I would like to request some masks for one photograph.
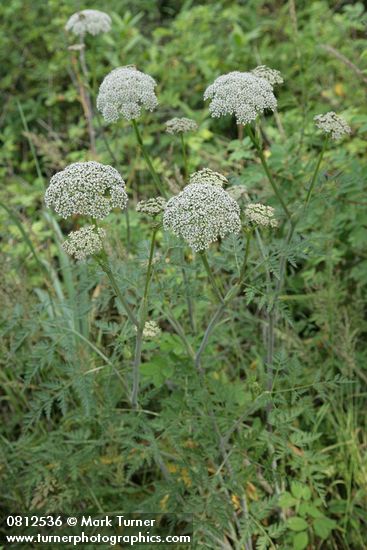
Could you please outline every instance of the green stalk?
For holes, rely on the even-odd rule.
[[[245,252],[243,262],[241,267],[238,281],[226,295],[224,298],[224,303],[227,305],[237,294],[240,290],[245,276],[249,255],[250,249],[250,245],[252,234],[252,230],[248,230],[247,233]]]
[[[191,330],[195,333],[196,329],[193,308],[193,304],[190,295],[190,290],[189,285],[188,278],[185,266],[183,265],[182,268],[182,273],[185,289],[186,299],[187,303],[190,322]],[[180,135],[181,148],[182,152],[184,180],[187,184],[188,174],[189,174],[188,167],[188,157],[186,149],[185,140],[182,132]],[[183,249],[181,252],[181,258],[182,264],[186,263],[185,262],[185,254]]]
[[[163,197],[167,197],[166,193],[162,186],[161,181],[153,165],[149,154],[143,142],[140,132],[139,128],[135,119],[132,119],[132,123],[135,133],[138,144],[143,155],[149,171],[156,186],[157,190]]]
[[[310,201],[311,197],[316,181],[319,171],[322,160],[328,143],[329,139],[327,136],[324,141],[323,146],[320,153],[315,169],[305,201],[305,206],[307,207]]]
[[[158,230],[158,227],[154,227],[150,247],[150,251],[149,255],[148,266],[144,290],[143,304],[146,306],[147,301],[152,271],[155,242],[156,234]]]
[[[244,258],[241,268],[239,278],[237,282],[221,301],[220,305],[215,312],[210,321],[205,332],[199,348],[195,357],[195,367],[202,373],[201,362],[201,357],[205,349],[211,334],[219,322],[227,306],[236,296],[240,290],[245,277],[248,260],[250,249],[250,244],[252,233],[252,231],[248,231],[247,236]]]
[[[251,126],[248,123],[245,127],[246,131],[257,151],[262,165],[264,170],[271,185],[275,194],[279,201],[287,217],[290,221],[292,223],[291,215],[283,199],[280,191],[269,169],[265,156],[261,147],[258,140],[257,140],[255,135],[252,130]]]
[[[196,331],[196,325],[195,320],[193,303],[190,294],[190,287],[187,272],[184,265],[183,265],[181,270],[184,283],[186,299],[189,317],[190,324],[192,332],[195,333]],[[181,250],[182,259],[181,260],[184,264],[185,260],[185,255],[183,250]]]
[[[215,312],[210,321],[206,329],[199,348],[195,356],[195,366],[200,373],[202,373],[201,362],[201,357],[207,345],[210,336],[216,326],[219,322],[225,310],[227,303],[222,302]]]
[[[154,227],[152,236],[147,270],[144,289],[144,293],[139,315],[139,319],[137,327],[136,343],[133,366],[133,385],[131,399],[131,404],[133,409],[138,409],[138,404],[139,385],[140,377],[140,369],[143,337],[143,333],[146,320],[149,289],[151,280],[152,272],[155,243],[156,234],[158,230],[158,227]]]
[[[222,304],[223,301],[223,297],[219,288],[215,280],[214,275],[211,268],[207,258],[206,252],[204,251],[203,251],[199,254],[202,261],[208,276],[210,283],[215,294],[218,299]]]
[[[185,182],[187,182],[188,176],[188,161],[186,147],[183,133],[181,133],[180,136],[182,152],[184,169],[184,178]]]
[[[133,409],[137,409],[138,407],[139,381],[140,383],[140,369],[142,349],[143,335],[143,327],[138,327],[137,331],[134,357],[133,368],[133,385],[131,397],[131,405]]]
[[[139,327],[139,322],[127,301],[123,295],[113,274],[108,260],[107,255],[104,254],[104,259],[96,258],[96,259],[100,266],[106,274],[110,282],[113,289],[121,304],[125,310],[128,317],[131,322],[134,326]]]

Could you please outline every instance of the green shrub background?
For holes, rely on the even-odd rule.
[[[361,549],[366,547],[367,444],[366,435],[366,327],[365,306],[367,285],[366,156],[367,13],[362,2],[257,0],[205,2],[111,0],[87,6],[108,12],[113,19],[112,32],[85,40],[94,96],[104,75],[117,66],[133,64],[156,79],[159,108],[142,116],[144,138],[160,175],[181,187],[179,144],[163,131],[166,119],[186,115],[199,123],[199,131],[188,136],[191,171],[204,165],[224,173],[234,182],[246,185],[252,197],[277,207],[249,141],[230,118],[211,119],[201,96],[216,76],[234,70],[247,71],[262,63],[282,71],[285,83],[277,89],[279,119],[265,117],[264,132],[269,165],[280,180],[288,205],[302,200],[322,141],[312,116],[332,110],[344,116],[352,128],[352,137],[331,146],[325,155],[313,201],[300,226],[300,235],[288,252],[288,273],[277,326],[276,378],[271,396],[266,390],[263,335],[266,310],[272,299],[261,276],[255,278],[213,335],[204,357],[205,385],[200,382],[182,341],[164,315],[168,310],[185,327],[189,326],[181,274],[182,248],[162,233],[157,237],[161,251],[153,284],[151,311],[161,321],[161,338],[144,346],[142,406],[147,413],[129,411],[121,378],[129,383],[133,333],[100,271],[92,264],[77,265],[60,251],[60,237],[78,225],[66,220],[56,226],[42,199],[50,176],[71,162],[90,159],[85,119],[71,75],[72,53],[67,48],[73,42],[63,29],[70,14],[86,6],[77,1],[14,1],[1,4],[0,58],[1,78],[0,148],[1,292],[1,438],[0,447],[1,503],[4,513],[34,509],[69,512],[122,510],[193,512],[198,548],[220,548],[238,516],[244,540],[252,534],[254,548],[304,548],[299,532],[307,532],[308,548]],[[129,124],[123,122],[107,127],[96,117],[97,161],[116,166],[126,181],[131,202],[129,247],[124,214],[115,213],[109,217],[109,245],[122,289],[137,303],[142,272],[148,253],[149,225],[131,208],[137,200],[155,194]],[[199,336],[213,308],[201,264],[191,261],[189,271],[191,295],[195,303]],[[236,249],[234,238],[209,253],[218,274],[228,278]],[[241,418],[231,437],[230,466],[223,463],[210,415],[213,410],[223,435]],[[282,242],[266,238],[267,266],[275,278]],[[269,441],[277,458],[280,499],[275,489]],[[240,517],[242,493],[246,495],[251,520]],[[306,531],[291,523],[295,516],[307,521]],[[270,426],[263,413],[271,400],[273,407]],[[192,335],[193,347],[201,340]]]

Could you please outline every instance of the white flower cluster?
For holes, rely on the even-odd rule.
[[[168,201],[163,218],[164,229],[169,230],[186,241],[195,252],[202,251],[208,248],[211,243],[217,241],[219,237],[223,238],[229,234],[239,232],[241,228],[239,205],[218,185],[205,183],[200,185],[194,184],[187,185],[179,194]]]
[[[274,208],[264,205],[260,203],[254,203],[246,206],[245,211],[245,215],[249,223],[255,225],[266,227],[270,227],[274,228],[278,226],[278,222],[274,216]]]
[[[84,260],[88,257],[99,252],[103,249],[103,239],[105,238],[106,234],[105,230],[101,228],[96,228],[90,225],[88,225],[76,231],[73,231],[69,234],[67,240],[61,245],[65,252],[79,260]]]
[[[189,184],[207,184],[218,185],[222,187],[229,183],[227,178],[223,175],[208,168],[204,168],[190,175]]]
[[[326,134],[331,134],[332,139],[337,140],[346,135],[351,133],[351,128],[343,118],[332,111],[325,114],[315,116],[314,118],[316,126]]]
[[[125,209],[128,199],[125,189],[125,184],[117,170],[108,165],[104,165],[94,161],[78,162],[69,165],[64,170],[57,173],[51,178],[49,186],[46,191],[45,198],[46,205],[53,208],[64,219],[74,214],[90,216],[95,219],[104,219],[113,208]]]
[[[256,117],[267,109],[274,111],[277,105],[272,86],[268,81],[249,72],[243,72],[235,71],[218,77],[206,90],[204,94],[204,100],[211,99],[209,110],[213,117],[220,117],[226,115],[235,115],[237,123],[246,125],[256,119]]]
[[[161,334],[161,330],[157,323],[154,321],[147,321],[144,326],[143,333],[143,338],[147,340],[151,340],[156,338]]]
[[[158,196],[158,197],[145,200],[138,202],[136,206],[136,211],[145,214],[149,216],[154,217],[163,212],[166,206],[166,200],[162,197]]]
[[[105,32],[109,32],[111,28],[111,19],[109,15],[101,11],[88,9],[74,13],[71,17],[70,17],[65,26],[65,30],[79,36],[83,36],[88,33],[94,36]]]
[[[273,86],[277,84],[282,84],[284,81],[280,71],[273,69],[270,68],[265,65],[260,65],[251,71],[251,73],[258,77],[262,78],[266,80]]]
[[[234,185],[226,189],[228,193],[234,200],[239,201],[245,199],[249,200],[248,199],[248,191],[246,186],[241,184],[237,185]]]
[[[97,107],[105,119],[108,123],[116,122],[120,117],[130,120],[140,117],[142,106],[151,112],[158,105],[158,101],[154,91],[157,82],[150,76],[138,70],[133,66],[127,66],[115,69],[106,76],[100,86],[97,98]]]
[[[197,130],[198,126],[194,120],[187,118],[184,117],[180,118],[173,118],[165,122],[166,128],[166,132],[170,134],[174,134],[185,133]]]

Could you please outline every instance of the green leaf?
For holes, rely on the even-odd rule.
[[[293,531],[302,531],[308,528],[308,524],[307,523],[303,518],[296,516],[288,519],[287,523],[289,528]]]
[[[294,496],[295,497],[300,500],[302,499],[305,500],[309,500],[311,497],[311,492],[309,488],[307,486],[295,481],[291,483],[291,491]]]
[[[298,501],[288,492],[286,492],[280,496],[279,501],[278,501],[281,508],[289,508],[296,505]]]
[[[308,534],[305,530],[301,532],[296,534],[293,538],[293,549],[296,550],[302,550],[307,547],[308,541]]]
[[[174,369],[173,365],[168,364],[164,362],[159,358],[153,358],[150,362],[140,365],[140,371],[142,376],[150,381],[157,387],[161,386],[165,381],[173,375]]]
[[[308,515],[314,518],[324,517],[323,516],[322,512],[315,506],[314,505],[307,502],[302,502],[299,507],[299,512],[302,517]]]
[[[315,532],[320,538],[325,539],[329,537],[331,531],[335,528],[336,524],[336,522],[335,521],[325,517],[323,517],[315,519],[313,525]]]

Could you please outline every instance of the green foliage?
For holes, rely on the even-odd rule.
[[[43,193],[49,177],[72,161],[92,159],[86,122],[75,78],[79,59],[67,47],[74,42],[63,30],[66,19],[81,6],[74,0],[36,2],[15,0],[0,7],[2,19],[1,42],[1,173],[0,208],[2,255],[0,373],[2,422],[0,456],[1,493],[4,512],[35,510],[71,512],[120,510],[194,513],[197,548],[361,549],[366,541],[366,388],[365,313],[367,278],[365,203],[365,152],[366,12],[363,3],[234,1],[194,2],[112,0],[95,6],[112,14],[112,33],[86,39],[86,59],[90,72],[89,91],[94,104],[99,84],[107,72],[120,65],[134,64],[157,79],[160,107],[142,118],[143,137],[160,177],[174,194],[184,185],[180,142],[164,133],[164,122],[175,115],[195,118],[200,130],[187,136],[190,171],[206,166],[226,174],[232,185],[245,184],[252,201],[273,205],[282,224],[277,232],[263,231],[253,234],[245,283],[216,324],[201,357],[202,375],[195,366],[195,355],[218,304],[202,264],[181,241],[158,229],[148,305],[148,317],[157,321],[162,331],[157,339],[143,341],[139,409],[131,410],[130,395],[136,334],[101,267],[94,262],[75,264],[61,249],[63,235],[80,226],[79,218],[60,222],[43,207]],[[129,224],[124,214],[113,212],[106,223],[111,270],[130,307],[137,311],[143,299],[152,224],[134,211],[134,203],[155,193],[153,183],[127,122],[108,126],[94,113],[97,161],[115,166],[126,180],[130,199]],[[261,63],[280,70],[286,83],[277,90],[278,113],[258,123],[268,164],[299,224],[292,240],[287,241],[287,227],[251,142],[230,118],[210,119],[201,94],[217,75],[233,70],[248,70]],[[330,110],[343,114],[353,128],[351,139],[328,146],[308,209],[303,203],[322,144],[313,124],[313,115]],[[245,235],[214,244],[207,254],[217,285],[226,292],[237,282],[246,244]],[[275,310],[275,350],[269,370],[267,333]]]

